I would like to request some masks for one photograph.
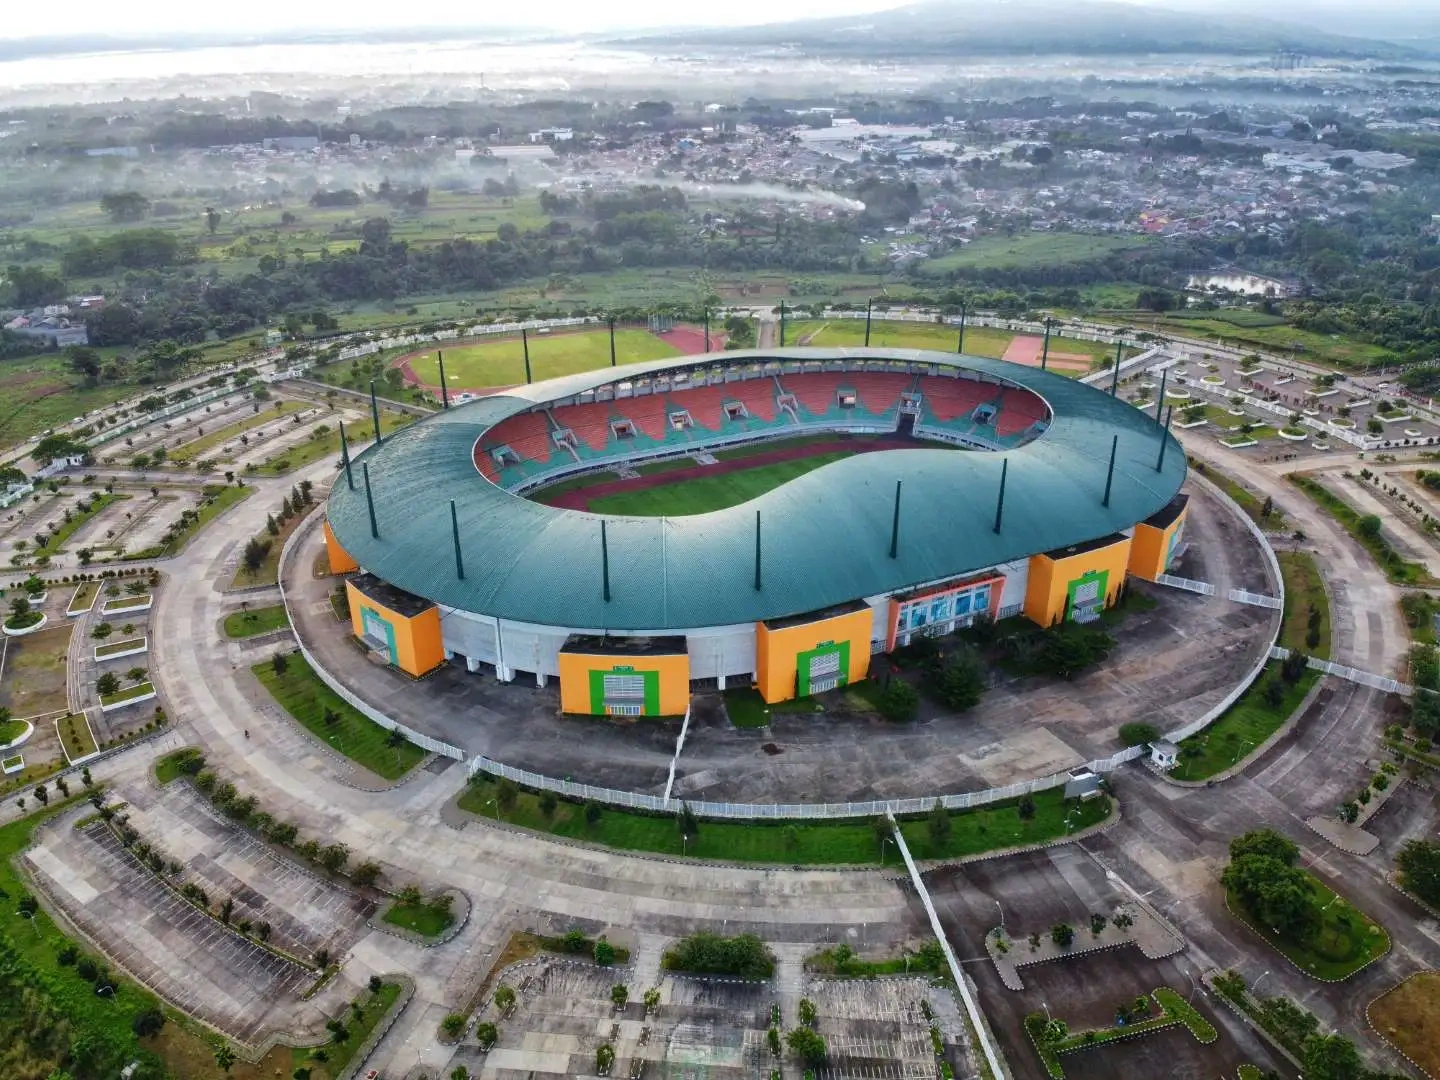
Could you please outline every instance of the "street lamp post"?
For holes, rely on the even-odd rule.
[[[1000,927],[1003,932],[1005,925],[1002,903],[997,898],[995,901],[1000,919]]]
[[[1261,981],[1271,973],[1268,968],[1260,977],[1256,979],[1255,983],[1249,988],[1252,995],[1257,991]]]

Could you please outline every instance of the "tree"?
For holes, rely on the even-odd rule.
[[[1406,842],[1397,857],[1396,862],[1404,886],[1420,898],[1433,906],[1440,906],[1440,843],[1422,839],[1413,839]]]
[[[464,1030],[466,1023],[465,1015],[452,1013],[445,1016],[441,1023],[441,1029],[447,1037],[453,1040],[458,1038]]]
[[[366,887],[373,886],[379,877],[381,869],[377,862],[367,860],[354,867],[351,874],[351,879],[358,885]]]
[[[595,943],[593,951],[593,957],[596,963],[602,966],[611,966],[615,960],[615,949],[603,935]]]
[[[978,704],[986,687],[985,672],[979,659],[971,649],[965,649],[937,668],[927,678],[927,690],[937,701],[955,711],[965,711]]]
[[[565,952],[574,954],[584,951],[587,941],[585,934],[580,928],[575,927],[568,930],[562,937],[562,946]]]
[[[1248,832],[1232,839],[1229,845],[1229,853],[1232,860],[1248,855],[1260,855],[1272,858],[1286,865],[1293,865],[1299,856],[1298,846],[1282,834],[1271,828],[1260,828]]]
[[[603,808],[600,803],[593,800],[588,800],[584,806],[584,817],[587,824],[593,828],[598,824],[603,815]]]
[[[647,1015],[658,1007],[661,999],[661,993],[658,987],[653,987],[645,991],[643,998],[643,1004]]]
[[[228,1076],[236,1060],[236,1054],[228,1043],[221,1042],[216,1047],[214,1053],[214,1059],[217,1066]]]
[[[882,717],[891,722],[901,723],[913,720],[918,709],[919,695],[911,685],[900,678],[894,676],[886,685],[879,698],[877,709]]]
[[[537,798],[537,804],[542,814],[548,819],[553,817],[558,806],[558,799],[554,792],[547,789],[541,791]]]
[[[700,825],[699,820],[687,803],[682,802],[678,818],[678,825],[682,835],[693,839],[698,836]]]
[[[1074,940],[1074,929],[1065,923],[1058,923],[1052,927],[1051,938],[1053,943],[1063,948],[1068,947]]]
[[[477,1040],[482,1049],[489,1050],[498,1040],[498,1028],[493,1022],[482,1022],[476,1026],[475,1035]]]
[[[1221,881],[1243,908],[1264,925],[1291,939],[1301,938],[1312,929],[1317,919],[1310,878],[1301,870],[1271,855],[1247,853],[1233,858],[1222,874]]]
[[[267,540],[263,541],[256,537],[252,537],[246,543],[242,552],[242,560],[245,568],[249,573],[254,574],[259,571],[271,549],[271,542]]]
[[[618,1009],[623,1009],[628,1001],[628,987],[624,984],[614,984],[612,988],[610,996],[613,1005]]]
[[[118,223],[137,221],[143,218],[150,210],[150,202],[142,193],[131,191],[105,194],[100,201],[102,210],[110,216],[113,222]]]
[[[504,1015],[514,1006],[516,998],[515,991],[509,985],[501,984],[495,991],[493,1000],[498,1010]]]
[[[511,810],[516,804],[519,792],[515,783],[507,778],[502,777],[496,786],[496,802],[500,809],[507,812]]]
[[[155,1035],[163,1028],[166,1018],[160,1009],[151,1007],[138,1012],[132,1022],[132,1029],[136,1035],[143,1038]]]
[[[814,1026],[818,1017],[818,1009],[814,1002],[807,998],[801,998],[798,1008],[798,1016],[801,1024],[810,1027]]]
[[[1360,517],[1357,523],[1357,530],[1362,537],[1369,539],[1377,538],[1381,531],[1381,521],[1378,515],[1371,514]]]
[[[930,811],[927,820],[927,832],[932,848],[937,851],[944,848],[951,835],[952,825],[950,816],[938,798]]]
[[[320,853],[319,862],[328,870],[335,873],[341,872],[349,859],[349,848],[344,844],[339,842],[324,846]]]
[[[1155,725],[1142,722],[1129,722],[1119,727],[1119,737],[1126,746],[1133,746],[1142,745],[1153,742],[1159,738],[1161,733]]]
[[[1036,812],[1036,806],[1033,798],[1028,793],[1019,799],[1017,803],[1017,814],[1021,820],[1027,822],[1034,819]]]
[[[96,688],[102,697],[108,696],[117,692],[120,687],[120,681],[118,676],[112,672],[106,672],[97,679]]]
[[[823,1038],[811,1028],[802,1026],[794,1029],[787,1033],[785,1041],[792,1054],[808,1065],[817,1066],[823,1065],[827,1056],[827,1049]]]
[[[275,653],[272,658],[272,670],[276,676],[283,676],[286,672],[288,668],[288,659],[284,653]]]
[[[1328,1035],[1315,1034],[1306,1040],[1302,1057],[1304,1067],[1303,1071],[1307,1080],[1364,1080],[1368,1073],[1353,1043],[1347,1038],[1338,1034]]]
[[[470,1080],[470,1074],[467,1068],[462,1065],[458,1065],[450,1072],[450,1080]]]
[[[204,211],[207,232],[210,236],[214,236],[217,230],[220,219],[220,213],[213,207],[207,206]]]
[[[615,1059],[615,1051],[609,1043],[599,1045],[596,1051],[596,1072],[601,1075],[607,1075],[612,1067]]]

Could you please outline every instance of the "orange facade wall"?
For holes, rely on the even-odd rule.
[[[330,570],[331,574],[344,574],[359,570],[359,564],[339,543],[335,537],[327,520],[323,522],[323,532]]]
[[[1073,584],[1089,576],[1103,585],[1105,608],[1114,603],[1124,582],[1129,563],[1131,544],[1130,537],[1121,537],[1110,545],[1066,557],[1053,558],[1047,553],[1030,558],[1024,612],[1025,616],[1042,626],[1055,625],[1066,617]]]
[[[445,661],[439,610],[432,606],[413,616],[406,616],[390,609],[367,596],[357,588],[352,581],[347,581],[346,586],[352,621],[352,630],[358,638],[366,639],[368,627],[370,641],[384,640],[389,651],[389,661],[399,669],[415,676],[425,674]]]
[[[689,657],[687,653],[650,655],[606,654],[562,650],[558,657],[562,712],[578,714],[604,715],[609,711],[597,691],[596,678],[611,674],[654,675],[654,695],[647,694],[641,715],[658,716],[681,716],[689,706]]]
[[[761,623],[757,624],[756,649],[756,685],[764,700],[771,703],[795,698],[797,694],[797,672],[802,656],[832,645],[843,646],[847,660],[844,671],[846,685],[865,679],[868,672],[873,615],[867,608],[809,622],[772,629]]]
[[[1140,522],[1135,526],[1128,569],[1130,573],[1143,579],[1153,581],[1161,574],[1166,572],[1175,538],[1182,531],[1188,512],[1187,506],[1168,527],[1161,529]]]

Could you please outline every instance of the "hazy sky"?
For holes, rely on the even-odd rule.
[[[72,0],[66,6],[63,24],[41,19],[10,18],[0,24],[0,38],[97,33],[153,34],[252,31],[304,28],[366,28],[416,25],[457,26],[535,27],[548,29],[601,30],[613,27],[744,24],[863,12],[898,6],[906,0],[730,0],[718,5],[685,5],[665,0],[553,0],[543,3],[505,3],[494,0],[426,0],[420,8],[376,0],[249,0],[240,3],[182,3],[177,0],[135,0],[128,4],[116,4],[111,0]]]

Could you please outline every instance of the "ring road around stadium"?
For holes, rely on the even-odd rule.
[[[442,410],[348,459],[329,499],[324,530],[332,572],[345,574],[353,631],[382,660],[416,677],[450,661],[505,679],[559,680],[563,712],[669,716],[684,712],[692,685],[754,685],[769,703],[817,693],[865,678],[873,655],[907,644],[914,635],[951,632],[976,620],[1022,614],[1040,625],[1089,621],[1117,598],[1128,575],[1154,580],[1170,563],[1184,527],[1186,458],[1165,425],[1107,392],[1058,375],[993,359],[910,350],[796,348],[716,353],[608,368],[519,387]],[[587,474],[634,477],[650,463],[679,458],[701,470],[737,446],[827,433],[840,439],[870,438],[869,452],[843,455],[738,505],[684,516],[616,516],[546,505],[528,496]]]

